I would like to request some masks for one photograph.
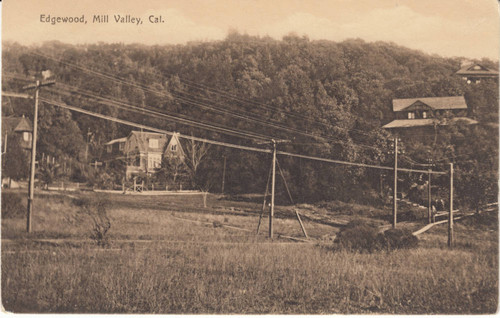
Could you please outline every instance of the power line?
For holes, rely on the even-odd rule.
[[[299,133],[313,137],[323,139],[332,143],[340,144],[344,145],[348,144],[349,145],[355,145],[361,147],[372,149],[381,151],[376,147],[358,143],[342,141],[320,136],[318,136],[311,134],[305,133],[296,129],[286,127],[282,126],[283,127],[275,127],[277,128],[281,128],[298,132]],[[87,95],[97,99],[103,99],[114,103],[114,102],[122,104],[126,104],[126,103],[120,100],[113,99],[95,95],[91,92],[77,88],[73,86],[64,84],[60,84],[61,85],[73,89],[72,93],[83,95]],[[278,139],[274,137],[265,136],[269,139]],[[139,107],[128,104],[127,104],[130,107]],[[261,124],[267,124],[260,121],[256,121]],[[146,108],[140,107],[141,110]],[[51,90],[52,91],[58,93],[57,91]],[[273,126],[272,124],[267,126]]]
[[[181,101],[188,104],[210,109],[211,110],[223,114],[242,119],[253,122],[260,125],[264,125],[276,129],[283,130],[300,134],[306,136],[317,138],[328,139],[328,138],[307,133],[295,128],[287,127],[280,124],[273,124],[259,119],[237,114],[218,108],[198,102],[194,100],[181,97],[176,97]],[[75,92],[75,93],[87,95],[97,98],[103,98],[92,94],[88,92],[83,92],[80,90]],[[63,84],[63,86],[67,86],[76,89],[75,87]]]
[[[119,103],[127,107],[132,108],[136,108],[135,110],[127,109],[129,110],[143,113],[146,108],[141,108],[138,110],[137,106],[130,105],[123,102],[110,99],[95,95],[88,92],[84,93],[78,91],[75,93],[82,94],[86,94],[95,98],[107,100],[112,103]],[[349,143],[360,147],[364,147],[380,151],[379,148],[362,144],[358,144],[353,142]],[[315,135],[311,135],[316,138],[321,138],[341,144],[345,144],[347,143],[337,140],[333,140],[329,138],[321,137]],[[135,83],[126,82],[119,78],[113,80],[121,83],[125,83],[129,85],[136,85]],[[157,112],[147,109],[147,112],[153,112],[153,114],[163,116],[173,116]],[[75,89],[80,90],[72,86],[62,84],[65,86]],[[145,88],[150,91],[150,89],[141,85],[138,85],[141,88]],[[165,95],[167,95],[163,93],[155,90],[152,92],[159,93]],[[104,104],[111,106],[119,107],[121,106],[115,105]],[[269,136],[265,136],[266,138],[270,139],[274,138]],[[237,132],[238,136],[242,134],[241,132]],[[109,75],[108,77],[114,78],[114,76]],[[224,128],[218,127],[218,129],[226,129]],[[66,63],[67,62],[59,61],[62,63]],[[247,131],[247,136],[250,136],[248,132]],[[253,137],[257,137],[252,133]],[[99,75],[101,73],[95,72]],[[202,123],[203,126],[207,124]],[[190,100],[187,101],[194,103]],[[75,67],[81,67],[75,65]],[[261,136],[257,136],[258,139]],[[96,71],[88,70],[94,72]],[[184,118],[180,120],[185,120]],[[168,119],[172,119],[171,117]]]
[[[65,65],[76,68],[85,72],[89,72],[92,74],[112,80],[121,84],[129,85],[138,88],[157,94],[161,94],[165,96],[166,94],[150,88],[142,84],[133,82],[127,81],[117,76],[107,73],[99,72],[71,63],[49,56],[37,52],[33,52],[29,54],[31,54],[39,56],[56,61]],[[285,111],[281,109],[275,107],[271,107],[273,110],[305,119],[311,122],[330,127],[343,129],[347,131],[353,131],[370,136],[370,134],[361,130],[353,129],[348,129],[317,121],[305,116],[290,112]],[[214,89],[206,88],[208,90],[212,90],[216,94],[221,94],[232,95],[228,93]],[[248,100],[245,102],[253,103],[257,105],[264,105],[250,100]],[[193,81],[191,85],[196,85],[203,86],[203,84],[195,83]],[[238,97],[240,101],[244,102],[246,101]],[[320,138],[326,138],[322,137],[316,136]],[[266,105],[268,108],[271,106]],[[180,77],[176,73],[176,76]],[[188,80],[183,79],[184,81]]]
[[[309,121],[310,123],[314,123],[334,128],[339,128],[344,129],[348,131],[355,131],[362,134],[369,136],[369,133],[361,130],[353,129],[347,129],[336,126],[330,125],[332,124],[323,123],[310,117],[288,111],[262,103],[242,98],[239,96],[220,90],[211,87],[203,84],[194,82],[186,79],[176,74],[168,73],[172,75],[175,75],[184,82],[187,82],[186,86],[194,87],[195,89],[202,90],[202,89],[210,92],[216,94],[239,101],[245,103],[252,104],[261,108],[274,111],[281,112],[290,116],[291,116]]]
[[[171,115],[166,114],[158,112],[145,108],[139,108],[135,106],[125,103],[125,102],[107,98],[93,94],[87,91],[83,92],[79,89],[75,87],[70,85],[60,84],[60,85],[68,87],[71,89],[76,89],[77,91],[72,93],[83,95],[87,95],[93,97],[97,99],[101,99],[113,103],[118,103],[122,106],[106,103],[102,103],[109,106],[119,107],[123,106],[128,107],[127,110],[143,113],[145,109],[149,113],[153,112],[154,115],[158,115],[172,119]],[[353,144],[357,146],[362,147],[378,150],[381,150],[375,147],[362,144],[357,144],[352,142],[348,143],[341,141],[323,137],[316,136],[311,134],[313,137],[325,139],[331,142],[345,145],[346,144]],[[269,136],[258,135],[253,133],[248,133],[236,132],[237,137],[242,135],[240,134],[247,134],[247,137],[257,138],[264,139],[277,139]],[[226,128],[218,127],[216,128],[212,127],[209,130],[220,132],[220,128],[226,133],[230,134],[234,136],[236,133],[230,133]],[[180,121],[185,124],[187,119],[181,118],[180,117]],[[206,128],[208,124],[204,123],[200,124]],[[53,92],[58,93],[60,91],[49,90]],[[190,121],[191,125],[196,125],[191,121]]]
[[[40,101],[59,107],[86,114],[92,116],[112,121],[131,126],[161,133],[172,136],[176,133],[161,129],[156,128],[109,116],[85,110],[81,108],[68,105],[64,103],[49,100],[44,98],[40,98]],[[350,162],[324,158],[280,151],[275,153],[287,156],[313,160],[331,163],[341,164],[362,167],[389,170],[395,170],[391,167],[367,164]],[[263,153],[272,153],[272,150],[239,145],[223,142],[202,138],[191,136],[186,136],[181,134],[177,134],[178,137],[211,144],[233,148]],[[429,173],[429,171],[412,169],[398,168],[398,171],[414,172]],[[432,174],[444,175],[448,173],[446,172],[432,171]]]
[[[425,164],[419,163],[409,157],[409,156],[402,154],[401,157],[408,162],[413,165],[423,166],[425,167],[434,166],[434,164]]]
[[[379,169],[386,170],[394,170],[394,168],[392,167],[375,165],[359,163],[349,162],[331,159],[317,157],[305,155],[289,153],[290,152],[277,151],[277,154],[285,155],[287,156],[313,160],[326,162],[333,163],[348,165],[362,167]],[[426,170],[410,169],[402,168],[398,167],[398,171],[413,172],[430,173]],[[431,174],[437,174],[442,175],[447,174],[446,172],[432,171]]]
[[[178,133],[171,132],[166,130],[160,129],[145,125],[139,124],[129,121],[85,110],[81,108],[68,105],[64,103],[60,102],[52,101],[44,98],[40,98],[40,100],[48,104],[78,112],[103,119],[134,127],[149,130],[156,132],[161,133],[171,136]],[[177,136],[181,138],[212,144],[222,146],[251,151],[266,153],[271,153],[271,150],[259,148],[245,146],[239,145],[207,139],[179,134]]]
[[[63,64],[80,69],[81,70],[89,72],[102,78],[105,78],[121,84],[129,85],[152,93],[157,94],[164,96],[169,96],[162,92],[152,89],[141,84],[134,83],[127,81],[115,76],[99,72],[70,63],[61,60],[46,56],[42,54],[36,53],[31,54],[42,56],[51,59],[55,60]],[[177,98],[186,103],[197,106],[207,108],[220,112],[248,120],[251,120],[255,122],[273,127],[279,129],[284,129],[288,131],[293,131],[305,135],[316,138],[327,138],[319,136],[302,132],[302,131],[288,127],[280,125],[274,125],[263,121],[259,119],[250,118],[230,112],[226,110],[217,109],[212,106],[208,105],[195,101],[181,97],[177,96]]]
[[[166,113],[153,110],[143,107],[138,107],[124,102],[108,99],[104,97],[96,96],[93,98],[101,99],[100,103],[105,105],[119,108],[134,112],[139,113],[143,115],[153,115],[162,117],[177,122],[187,125],[195,127],[212,131],[226,134],[234,136],[248,138],[254,140],[254,139],[263,140],[270,140],[275,137],[265,135],[236,130],[214,125],[192,120]],[[60,93],[59,91],[49,90],[56,93]]]
[[[21,76],[17,74],[7,72],[3,72],[2,75],[3,78],[12,78],[18,80],[29,82],[31,82],[34,80],[29,78]]]
[[[445,157],[434,161],[437,162],[448,161],[452,161],[457,158],[471,155],[477,152],[474,151],[469,152],[464,153],[451,157]]]

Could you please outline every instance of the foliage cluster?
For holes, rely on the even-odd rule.
[[[341,229],[337,235],[334,241],[340,249],[344,249],[353,251],[368,252],[372,253],[379,250],[389,250],[414,248],[418,246],[418,238],[412,234],[408,229],[389,229],[380,234],[377,227],[372,226],[365,221],[359,220],[355,220],[348,223],[345,228]]]
[[[111,227],[111,221],[107,214],[107,209],[110,203],[104,195],[99,195],[97,196],[83,196],[74,200],[73,204],[80,209],[79,213],[85,218],[90,219],[91,229],[90,238],[95,241],[98,246],[105,247],[109,246],[109,237],[108,232]]]

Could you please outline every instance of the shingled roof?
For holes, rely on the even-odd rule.
[[[456,72],[457,75],[468,76],[478,76],[491,77],[498,76],[500,72],[493,70],[492,70],[482,65],[476,63],[476,64],[467,65],[462,67],[459,71]]]
[[[2,117],[2,131],[5,135],[5,133],[18,132],[23,132],[25,131],[32,132],[32,130],[31,123],[24,116],[22,117]]]
[[[429,106],[434,110],[462,109],[467,109],[467,105],[464,96],[451,96],[447,97],[432,97],[418,98],[396,99],[393,100],[393,111],[395,112],[402,111],[416,102],[419,101]]]
[[[129,140],[135,139],[135,144],[140,152],[162,152],[168,140],[165,134],[146,132],[132,131],[129,136]],[[149,139],[158,139],[158,148],[153,148],[149,147]],[[126,148],[130,147],[133,143],[126,143]],[[125,152],[129,152],[135,149],[125,149]]]

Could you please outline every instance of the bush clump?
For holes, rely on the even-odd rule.
[[[105,247],[109,246],[109,238],[107,234],[111,227],[111,222],[107,214],[107,209],[109,202],[102,194],[97,196],[76,198],[73,204],[80,208],[80,213],[86,218],[90,219],[91,229],[91,233],[90,238],[96,242],[98,246]]]
[[[23,203],[23,199],[21,195],[17,193],[9,193],[1,192],[1,214],[2,218],[6,219],[11,218],[21,218],[25,216],[27,207]]]
[[[361,220],[355,220],[348,223],[337,235],[334,241],[342,249],[360,251],[372,252],[379,249],[377,228],[374,227]]]
[[[401,249],[405,249],[414,248],[418,246],[418,238],[411,233],[408,229],[389,229],[379,236],[379,240],[381,247],[388,250]]]
[[[409,230],[401,229],[389,229],[383,233],[379,233],[377,227],[371,225],[361,220],[354,220],[347,224],[337,235],[334,241],[340,249],[363,252],[372,252],[382,250],[389,250],[414,248],[418,246],[418,238],[412,234]]]

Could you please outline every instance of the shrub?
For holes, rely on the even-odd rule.
[[[334,242],[338,244],[341,249],[372,252],[379,249],[379,241],[377,233],[377,228],[369,225],[365,222],[361,220],[353,220],[346,225],[337,235]]]
[[[96,242],[98,246],[105,247],[109,245],[109,242],[107,233],[111,227],[111,223],[109,218],[107,215],[107,209],[109,202],[103,195],[99,195],[94,197],[82,197],[74,200],[74,204],[80,208],[79,212],[86,217],[90,219],[91,229],[91,233],[90,238]]]
[[[415,248],[418,244],[418,238],[411,233],[411,231],[404,229],[390,229],[382,233],[378,233],[377,227],[370,225],[364,221],[360,220],[354,220],[347,224],[337,235],[334,241],[341,249],[345,249],[353,251],[368,252],[373,252],[379,250],[389,250]]]
[[[1,212],[2,218],[21,218],[25,216],[27,206],[23,203],[22,196],[17,193],[9,193],[1,192]]]
[[[412,234],[410,230],[406,229],[389,229],[379,236],[380,241],[380,245],[384,248],[388,250],[413,248],[418,246],[418,238]]]

